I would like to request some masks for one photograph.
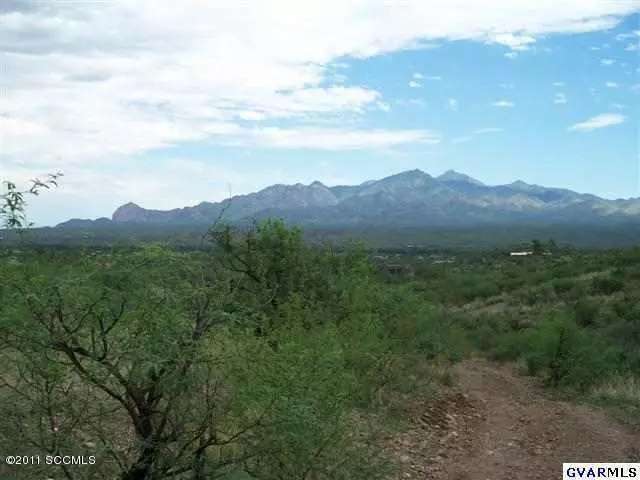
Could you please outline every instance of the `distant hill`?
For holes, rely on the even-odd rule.
[[[392,176],[358,185],[329,187],[317,181],[310,184],[274,185],[254,193],[236,196],[221,202],[203,202],[198,205],[165,211],[145,209],[134,203],[123,204],[113,214],[111,219],[83,220],[74,219],[60,224],[55,228],[67,229],[126,225],[161,226],[201,225],[211,223],[222,214],[229,221],[236,222],[254,218],[278,217],[301,225],[325,228],[376,227],[471,227],[492,224],[540,224],[544,223],[579,224],[592,224],[624,222],[640,222],[640,198],[609,200],[589,194],[576,193],[570,190],[532,185],[519,181],[506,185],[488,186],[466,175],[451,170],[438,177],[434,177],[420,170],[410,170]]]

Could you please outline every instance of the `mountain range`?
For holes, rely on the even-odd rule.
[[[304,226],[331,227],[360,227],[365,226],[404,227],[464,227],[495,223],[573,223],[577,224],[624,221],[640,222],[640,198],[610,200],[561,188],[549,188],[518,181],[506,185],[490,186],[466,175],[451,170],[436,178],[420,170],[410,170],[378,180],[371,180],[358,185],[329,187],[317,181],[307,185],[274,185],[254,193],[236,196],[220,202],[203,202],[197,205],[165,211],[146,209],[134,203],[128,203],[117,208],[110,219],[85,220],[73,219],[58,225],[57,228],[82,228],[90,226],[145,225],[162,225],[171,226],[205,224],[215,221],[221,215],[231,222],[276,217]]]

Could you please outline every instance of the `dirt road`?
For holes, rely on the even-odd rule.
[[[619,462],[640,461],[640,435],[630,433],[600,410],[551,399],[529,378],[520,376],[512,367],[498,365],[479,358],[463,362],[459,367],[459,385],[440,400],[425,407],[412,428],[393,440],[392,449],[405,467],[396,479],[473,480],[548,480],[561,478],[562,462]]]

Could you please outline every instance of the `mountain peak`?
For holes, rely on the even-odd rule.
[[[413,170],[409,170],[401,172],[396,176],[419,176],[428,175],[428,174],[419,169],[411,169]]]
[[[543,191],[546,189],[538,185],[532,184],[527,183],[521,180],[517,180],[507,185],[512,189],[524,192],[538,192]]]
[[[163,211],[146,209],[132,202],[122,205],[113,214],[113,221],[143,224],[170,225],[203,224],[215,221],[228,205],[232,206],[226,214],[233,221],[276,214],[292,221],[318,226],[373,225],[389,225],[437,226],[468,225],[486,222],[547,221],[570,221],[590,215],[596,219],[607,218],[640,220],[640,198],[614,202],[561,189],[528,184],[520,180],[507,185],[487,186],[469,176],[451,169],[436,178],[419,169],[404,171],[391,176],[354,185],[328,187],[318,180],[308,185],[299,184],[288,185],[280,184],[269,186],[257,192],[236,196],[232,199],[214,203],[203,202],[196,206]],[[86,222],[74,220],[69,225],[84,228]]]
[[[145,212],[140,206],[133,202],[129,202],[116,209],[112,216],[112,221],[126,221],[137,220],[141,213]]]
[[[463,182],[472,184],[477,185],[484,185],[483,183],[467,175],[461,173],[451,169],[438,177],[437,178],[438,180],[444,182]]]
[[[129,202],[119,207],[122,208],[141,208],[139,205],[133,202]]]
[[[386,177],[378,181],[397,180],[409,180],[413,181],[418,180],[429,180],[433,178],[432,176],[425,172],[419,169],[411,169],[413,170],[408,170]]]

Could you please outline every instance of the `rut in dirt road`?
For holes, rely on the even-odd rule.
[[[552,480],[562,476],[562,462],[620,462],[639,461],[640,435],[631,433],[601,410],[547,398],[530,378],[520,376],[513,367],[499,365],[480,359],[465,360],[458,368],[460,382],[455,391],[428,407],[415,427],[396,438],[392,448],[405,467],[397,479],[472,480],[510,480],[515,478],[527,480]]]

